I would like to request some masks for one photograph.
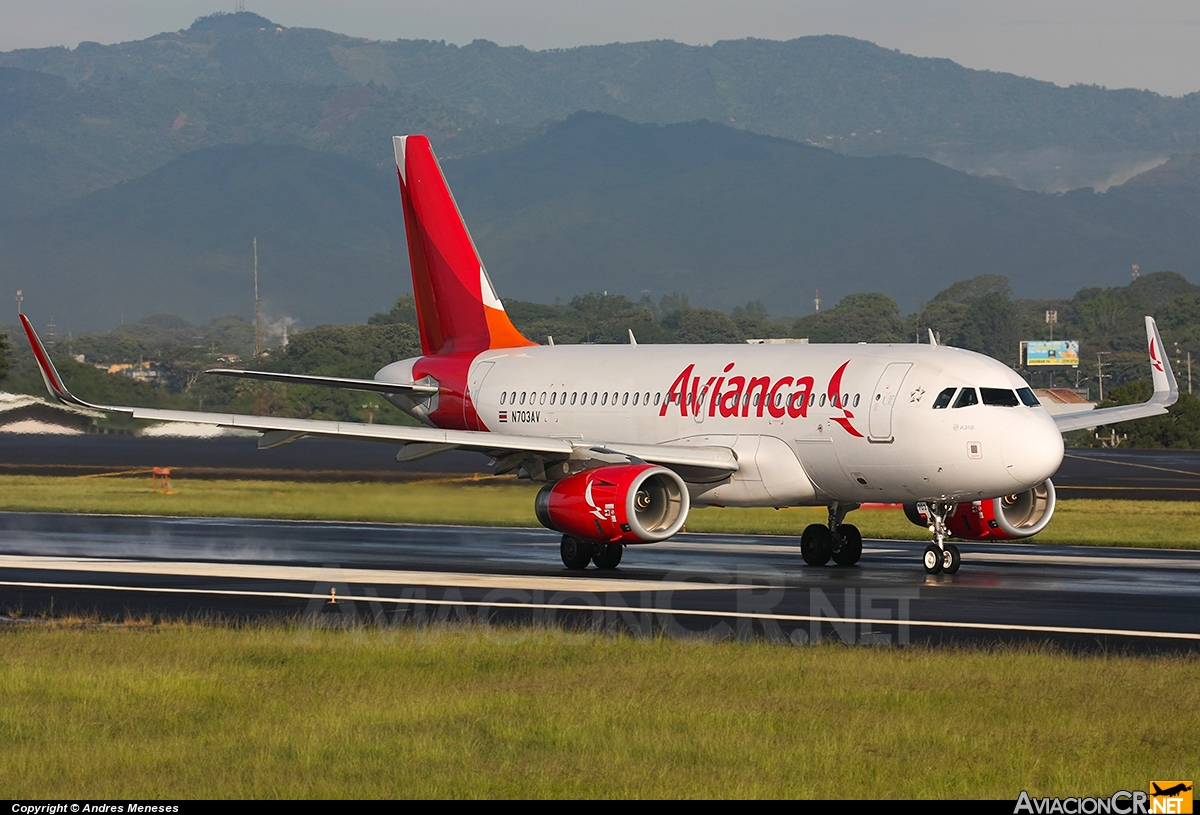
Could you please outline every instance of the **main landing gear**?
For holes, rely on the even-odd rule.
[[[923,554],[923,564],[927,574],[945,573],[953,575],[959,571],[961,564],[961,556],[957,547],[952,543],[946,543],[947,531],[945,520],[953,509],[955,505],[944,503],[930,503],[927,508],[932,521],[931,531],[934,535],[934,542],[927,547]]]
[[[560,545],[560,555],[564,564],[568,569],[579,570],[587,568],[589,562],[594,563],[599,570],[608,570],[615,569],[621,561],[624,547],[620,544],[608,544],[585,541],[564,535]]]
[[[824,566],[832,559],[838,566],[854,566],[859,560],[862,553],[862,535],[856,526],[842,522],[847,512],[858,508],[859,504],[842,504],[834,502],[829,507],[829,520],[827,525],[812,524],[805,528],[801,537],[801,553],[805,563],[811,566]]]

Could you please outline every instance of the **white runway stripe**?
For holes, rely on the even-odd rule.
[[[497,609],[535,609],[544,610],[669,615],[729,619],[750,619],[783,622],[825,622],[831,624],[854,624],[989,631],[1125,637],[1200,641],[1200,633],[1147,631],[1141,630],[919,620],[911,620],[778,614],[758,612],[734,612],[596,604],[530,603],[495,601],[440,600],[359,596],[341,597],[339,602],[355,601],[363,603],[438,606]],[[307,600],[325,600],[328,594],[150,587],[0,581],[0,586],[49,589],[73,589],[155,593],[253,597]]]
[[[673,581],[636,581],[596,577],[495,575],[487,574],[251,564],[237,563],[151,561],[63,557],[0,555],[0,569],[21,569],[262,580],[424,586],[440,586],[466,588],[536,590],[584,590],[592,593],[642,590],[663,591],[729,590],[762,588],[746,584]]]

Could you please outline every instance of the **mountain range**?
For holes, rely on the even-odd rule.
[[[859,290],[887,292],[907,311],[956,280],[983,274],[1005,274],[1019,297],[1067,296],[1081,287],[1125,283],[1134,262],[1146,272],[1169,269],[1195,279],[1200,272],[1200,92],[1175,99],[1143,91],[1057,85],[908,55],[844,37],[730,41],[699,47],[664,41],[539,51],[478,41],[462,47],[427,41],[376,41],[281,25],[245,12],[201,17],[191,27],[136,42],[0,52],[0,286],[24,289],[27,305],[72,331],[97,330],[164,311],[199,322],[223,313],[250,313],[250,240],[258,237],[262,289],[269,314],[307,324],[365,319],[409,288],[389,136],[409,131],[429,134],[501,295],[542,302],[605,289],[634,297],[683,291],[698,305],[725,308],[760,299],[777,315],[807,313],[817,288],[827,303]]]
[[[1056,297],[1089,285],[1113,286],[1128,280],[1130,263],[1200,277],[1200,232],[1195,215],[1161,198],[1154,185],[1054,195],[1025,191],[955,171],[923,158],[844,156],[819,148],[706,123],[661,126],[637,124],[603,114],[577,114],[516,147],[443,162],[445,172],[501,296],[543,302],[601,288],[634,297],[685,291],[696,305],[728,309],[751,300],[765,300],[776,314],[807,314],[817,288],[829,303],[856,291],[884,291],[910,311],[954,281],[982,274],[1004,274],[1024,297]],[[0,225],[0,286],[25,289],[26,301],[73,331],[96,330],[151,313],[171,311],[196,322],[223,313],[246,313],[251,303],[251,240],[258,237],[261,289],[269,314],[307,324],[359,320],[384,308],[410,287],[395,173],[341,156],[292,146],[229,145],[192,151],[135,180],[114,185],[33,217]],[[382,140],[378,150],[390,157],[390,142]]]

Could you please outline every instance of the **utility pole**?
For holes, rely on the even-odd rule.
[[[16,292],[16,300],[18,313],[19,317],[23,312],[22,311],[23,295],[22,290],[18,289]]]
[[[819,313],[821,300],[819,294],[819,289],[816,289],[815,292],[814,305],[815,303],[815,313]]]
[[[1098,359],[1098,371],[1099,393],[1099,401],[1103,401],[1104,397],[1103,386],[1103,380],[1104,376],[1103,371],[1103,356],[1110,354],[1112,352],[1104,352],[1102,351],[1097,353]]]
[[[255,328],[255,357],[259,359],[263,354],[262,318],[261,305],[258,288],[258,284],[257,237],[253,238],[253,250],[254,302]]]

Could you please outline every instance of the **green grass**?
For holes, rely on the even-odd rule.
[[[1105,795],[1120,789],[1145,789],[1150,778],[1188,778],[1200,759],[1200,706],[1195,705],[1195,657],[1074,656],[1043,649],[901,649],[639,640],[531,629],[367,629],[336,631],[274,625],[239,628],[180,624],[141,629],[33,626],[0,632],[0,789],[11,798],[342,797],[920,797],[1015,798],[1022,789],[1045,795]]]
[[[48,511],[369,521],[373,522],[475,524],[497,526],[537,526],[532,503],[539,486],[509,478],[452,478],[400,483],[328,483],[265,481],[174,480],[177,494],[165,495],[151,491],[149,478],[0,476],[0,510]],[[1200,548],[1200,502],[1138,501],[1072,499],[1059,501],[1053,521],[1033,542],[1193,549]],[[826,521],[824,508],[767,509],[707,508],[690,512],[687,531],[798,536],[807,524]],[[926,540],[928,532],[908,522],[900,510],[865,508],[848,516],[867,538]]]

